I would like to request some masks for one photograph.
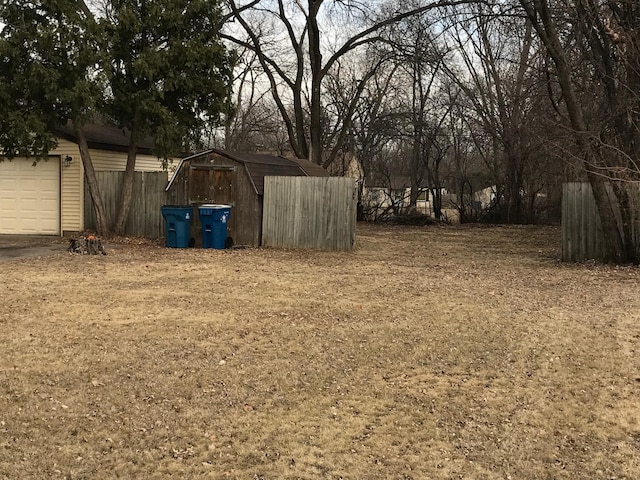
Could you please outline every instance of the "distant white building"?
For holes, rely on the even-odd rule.
[[[365,219],[374,221],[386,216],[396,213],[408,213],[410,203],[411,187],[410,189],[411,179],[406,176],[396,176],[388,177],[380,175],[365,174],[361,164],[355,156],[349,156],[343,161],[342,174],[355,179],[361,189],[361,195],[360,200],[363,214]],[[416,213],[424,215],[433,216],[433,194],[426,186],[421,186],[416,203]],[[447,189],[442,188],[444,206],[451,210],[451,202],[445,201],[449,197]]]
[[[400,181],[392,182],[390,186],[370,186],[366,184],[363,189],[362,200],[363,205],[366,216],[371,220],[375,220],[383,216],[398,213],[407,213],[410,206],[411,187],[406,186]],[[416,213],[431,216],[433,216],[433,196],[431,190],[425,188],[421,188],[416,203]],[[447,195],[446,189],[442,189],[442,194]]]
[[[493,204],[496,200],[496,196],[497,186],[493,185],[480,190],[473,193],[473,206],[474,210],[483,210],[487,208]]]

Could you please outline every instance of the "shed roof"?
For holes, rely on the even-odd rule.
[[[329,176],[329,173],[322,167],[307,160],[299,159],[293,160],[278,156],[264,154],[243,152],[232,152],[216,149],[210,149],[190,156],[183,159],[179,163],[173,176],[166,187],[167,192],[171,187],[175,178],[185,162],[190,161],[197,161],[198,158],[207,156],[213,153],[230,159],[238,162],[244,165],[250,177],[255,190],[258,195],[264,195],[264,176]]]
[[[305,172],[309,176],[330,176],[329,172],[323,167],[308,160],[302,159],[293,158],[291,160],[297,163]]]

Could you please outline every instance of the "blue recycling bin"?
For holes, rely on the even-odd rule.
[[[188,248],[190,237],[190,226],[193,215],[193,207],[189,206],[180,206],[166,205],[161,207],[162,214],[165,220],[166,229],[165,232],[165,243],[166,247],[177,248]]]
[[[202,244],[203,248],[225,249],[227,237],[227,226],[230,215],[231,206],[222,204],[204,204],[199,207],[199,214],[202,227]]]

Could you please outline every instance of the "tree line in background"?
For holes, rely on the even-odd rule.
[[[559,219],[561,183],[570,180],[587,180],[592,186],[606,235],[607,257],[615,261],[637,261],[639,252],[631,198],[639,180],[638,164],[640,68],[640,6],[636,0],[469,0],[465,1],[253,0],[196,1],[182,0],[109,0],[91,10],[76,0],[2,1],[2,20],[5,24],[0,39],[3,56],[0,103],[5,111],[19,111],[29,102],[29,115],[18,120],[11,114],[2,119],[0,139],[5,152],[20,152],[12,143],[45,149],[52,139],[23,133],[45,131],[55,121],[69,120],[79,127],[96,111],[131,129],[134,135],[152,134],[167,155],[208,142],[233,150],[253,150],[307,158],[338,174],[357,174],[363,195],[366,185],[408,192],[400,206],[411,213],[427,190],[434,217],[444,218],[444,196],[457,210],[461,220],[520,223]],[[479,205],[474,193],[491,191],[490,200]],[[35,98],[22,95],[33,90],[33,74],[39,79]]]
[[[443,216],[442,193],[448,191],[462,221],[485,220],[514,223],[559,219],[562,181],[587,180],[593,188],[606,238],[608,260],[637,262],[640,251],[632,199],[637,193],[639,177],[638,120],[640,109],[640,3],[634,0],[508,0],[419,2],[351,2],[311,0],[304,2],[268,1],[228,2],[234,19],[224,36],[244,52],[242,65],[238,65],[236,116],[228,119],[226,145],[242,145],[310,158],[334,171],[346,173],[356,160],[361,181],[393,190],[408,191],[408,200],[399,204],[409,211],[415,210],[421,193],[427,188],[435,217]],[[473,193],[491,189],[490,201],[479,210]],[[265,78],[266,89],[256,89],[256,79]],[[250,95],[244,95],[249,71],[251,75]]]

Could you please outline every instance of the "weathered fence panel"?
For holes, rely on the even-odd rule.
[[[133,197],[129,215],[125,230],[126,235],[137,237],[143,237],[155,239],[164,237],[164,222],[161,212],[162,205],[166,204],[166,194],[165,190],[168,180],[168,172],[134,172],[134,178]],[[95,172],[109,222],[112,226],[116,217],[124,172],[112,171]],[[85,205],[84,209],[85,223],[85,229],[95,229],[96,222],[92,201],[87,188],[85,188]]]
[[[589,183],[572,182],[563,184],[562,211],[562,261],[580,261],[602,257],[602,228],[591,186]]]
[[[568,261],[603,260],[605,252],[602,227],[591,185],[587,183],[572,182],[563,184],[562,211],[562,261]],[[631,215],[631,222],[633,241],[633,245],[639,245],[640,235],[640,186],[630,184],[625,186],[629,199],[629,211]],[[620,222],[620,207],[613,192],[612,186],[607,186],[608,195],[613,207],[614,213]]]
[[[262,246],[308,248],[327,250],[351,250],[355,242],[356,210],[356,187],[353,179],[341,177],[265,177],[262,232]]]

